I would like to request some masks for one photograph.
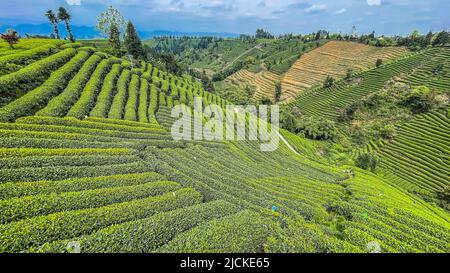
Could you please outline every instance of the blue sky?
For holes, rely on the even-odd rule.
[[[325,29],[337,32],[349,33],[354,24],[359,33],[367,33],[374,30],[379,34],[405,34],[414,29],[424,32],[431,30],[435,31],[450,28],[450,17],[448,13],[450,6],[450,0],[285,0],[124,0],[116,0],[112,1],[98,0],[1,0],[0,24],[19,24],[26,23],[37,24],[45,22],[44,13],[47,9],[55,9],[61,5],[66,6],[73,16],[73,24],[91,26],[96,25],[96,16],[109,5],[117,7],[127,19],[131,19],[140,30],[173,30],[171,31],[254,33],[256,28],[261,27],[277,34],[282,33],[307,33],[320,29]]]

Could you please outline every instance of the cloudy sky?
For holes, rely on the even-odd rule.
[[[450,17],[448,13],[450,6],[450,0],[291,0],[111,0],[0,0],[0,24],[18,24],[27,23],[36,24],[45,22],[43,15],[47,9],[55,9],[61,5],[66,6],[73,16],[73,24],[91,26],[96,25],[96,16],[109,5],[117,7],[127,19],[131,19],[136,24],[140,30],[169,30],[176,31],[252,33],[259,27],[265,28],[274,33],[307,33],[320,29],[325,29],[337,32],[349,33],[354,25],[359,33],[367,33],[374,30],[379,34],[405,34],[414,29],[424,32],[431,30],[435,31],[450,28]]]

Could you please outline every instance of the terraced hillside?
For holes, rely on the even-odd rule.
[[[376,153],[380,158],[380,166],[389,173],[391,173],[402,179],[398,185],[410,191],[432,199],[436,199],[436,194],[442,192],[450,187],[450,157],[448,148],[450,144],[450,119],[444,114],[439,111],[434,111],[427,114],[423,114],[418,116],[413,120],[404,124],[399,127],[398,134],[393,141],[378,145],[374,145],[370,152]]]
[[[296,38],[262,39],[248,39],[204,37],[158,37],[145,41],[145,44],[161,53],[171,53],[175,54],[178,61],[182,64],[199,71],[205,70],[208,74],[214,74],[231,67],[240,62],[247,62],[249,70],[254,73],[260,72],[263,67],[272,72],[278,74],[284,74],[298,58],[302,54],[311,50],[324,43],[326,40],[321,40],[306,42]]]
[[[250,85],[255,86],[255,92],[251,99],[258,101],[263,97],[267,97],[274,101],[275,101],[275,84],[280,80],[280,76],[276,74],[269,71],[264,71],[257,73],[253,73],[247,70],[243,69],[235,73],[228,77],[225,81],[238,86],[241,88],[245,88],[245,87]]]
[[[328,88],[315,88],[298,95],[297,99],[291,103],[298,107],[304,113],[308,115],[335,119],[339,116],[343,109],[355,101],[382,88],[387,81],[391,79],[406,81],[412,85],[417,84],[428,86],[433,90],[440,92],[449,88],[449,83],[450,69],[448,69],[450,50],[449,48],[430,48],[404,57],[394,62],[372,70],[354,75],[353,81],[342,80]],[[433,74],[433,69],[440,63],[445,64],[445,69],[437,76]],[[416,80],[419,78],[429,79],[422,82]]]
[[[297,155],[282,142],[275,152],[260,152],[259,141],[174,141],[168,131],[173,121],[169,111],[174,104],[192,105],[193,95],[202,95],[205,104],[212,103],[224,105],[225,101],[201,89],[200,85],[187,78],[179,78],[146,64],[139,68],[132,68],[124,61],[87,48],[73,48],[66,44],[54,54],[70,54],[65,64],[52,67],[52,74],[39,75],[40,69],[23,68],[0,77],[0,86],[14,77],[36,77],[39,81],[26,89],[24,94],[15,92],[19,81],[13,83],[14,88],[4,89],[11,101],[0,109],[0,206],[2,211],[0,223],[0,252],[69,252],[79,247],[83,252],[368,252],[372,244],[379,244],[382,252],[450,252],[450,219],[448,213],[399,188],[383,178],[351,166],[332,167],[321,163],[320,154],[308,158],[308,153]],[[289,139],[299,150],[315,145],[290,134]],[[28,65],[38,68],[43,67],[51,56],[35,61]]]
[[[362,71],[375,66],[376,60],[381,59],[384,61],[392,60],[408,52],[405,48],[401,47],[383,48],[379,48],[352,42],[330,41],[324,45],[301,56],[292,66],[283,77],[282,82],[282,101],[290,101],[300,92],[315,86],[322,84],[327,76],[331,76],[335,78],[343,78],[346,74],[349,68],[353,69],[355,72]]]
[[[363,149],[355,150],[354,158],[360,153],[373,153],[379,157],[381,171],[387,173],[388,181],[406,190],[417,194],[428,200],[436,200],[438,194],[444,192],[450,185],[450,164],[448,160],[449,130],[448,118],[445,108],[422,115],[418,115],[413,120],[406,120],[397,125],[398,129],[393,140],[370,141]],[[431,48],[414,54],[380,68],[359,74],[351,81],[341,81],[330,88],[319,88],[311,90],[299,95],[297,99],[293,104],[298,107],[303,114],[335,120],[348,105],[372,93],[382,89],[387,81],[393,81],[407,84],[409,86],[426,86],[438,94],[443,94],[449,90],[450,86],[448,79],[450,75],[450,48]],[[344,128],[344,132],[350,125],[345,123],[340,123]]]

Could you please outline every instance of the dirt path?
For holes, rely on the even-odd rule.
[[[298,155],[300,155],[288,142],[281,134],[278,130],[277,133],[277,134],[280,138],[286,145],[291,151]]]
[[[258,44],[253,47],[245,51],[238,56],[232,61],[223,68],[222,70],[224,70],[231,66],[235,61],[239,59],[243,56],[249,52],[254,49],[260,49],[262,44]]]

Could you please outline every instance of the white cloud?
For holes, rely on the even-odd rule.
[[[322,4],[313,4],[313,5],[309,7],[304,10],[307,13],[315,13],[323,11],[327,8],[326,5]]]
[[[72,6],[73,5],[81,5],[81,0],[66,0],[67,4]]]
[[[366,0],[367,4],[370,6],[380,6],[381,4],[381,0]]]
[[[347,9],[346,8],[342,8],[342,9],[335,11],[334,14],[337,15],[342,14],[347,12]]]

